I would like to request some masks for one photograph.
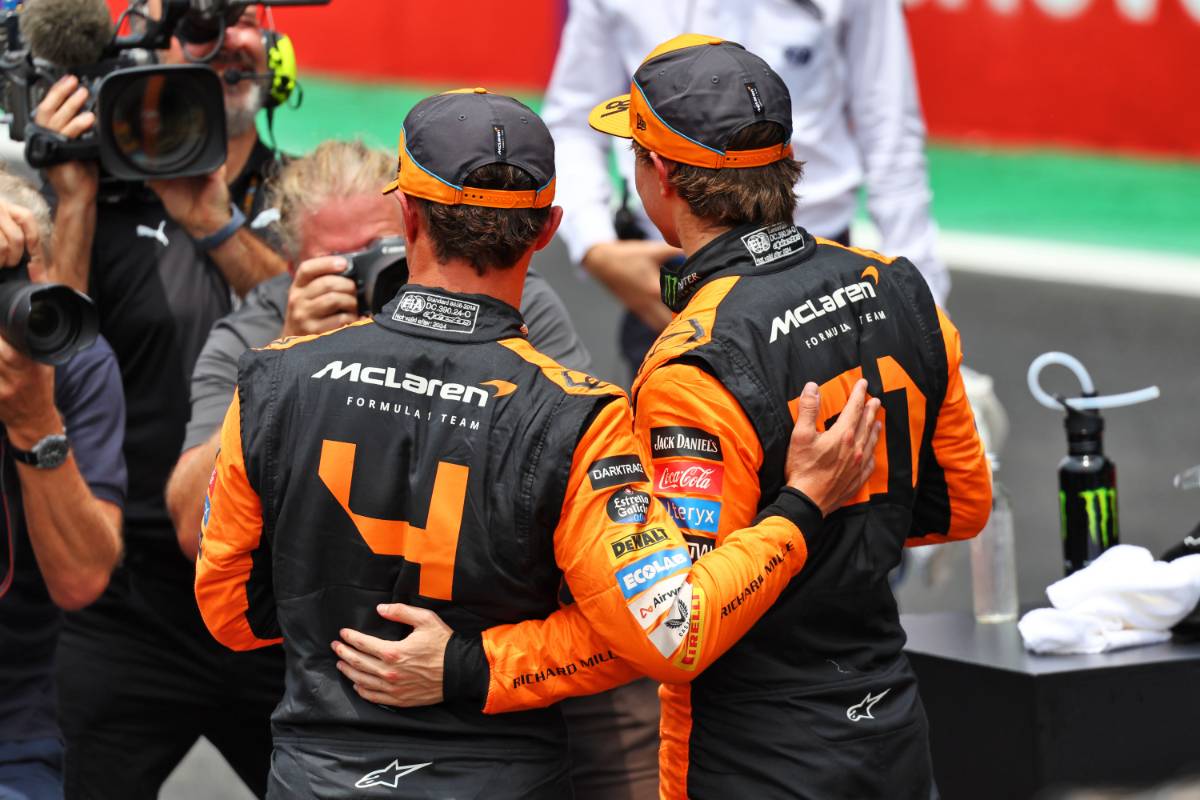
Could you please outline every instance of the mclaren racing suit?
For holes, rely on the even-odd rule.
[[[682,310],[646,358],[634,384],[637,437],[653,458],[654,490],[686,537],[693,558],[720,551],[778,490],[799,395],[807,380],[821,384],[821,417],[831,423],[856,380],[866,377],[871,394],[882,399],[884,429],[876,453],[877,470],[854,502],[826,518],[824,545],[810,552],[810,563],[747,635],[691,683],[662,686],[660,784],[665,798],[927,798],[934,794],[925,719],[913,674],[902,652],[905,639],[887,577],[906,546],[969,538],[981,530],[990,510],[990,475],[959,374],[961,351],[957,330],[935,305],[925,281],[909,262],[820,240],[789,224],[735,229],[710,242],[665,280],[667,298]],[[461,669],[491,674],[485,710],[492,713],[554,702],[571,692],[601,691],[617,673],[529,686],[513,684],[506,677],[527,668],[525,660],[560,662],[597,647],[598,635],[577,625],[574,640],[561,633],[574,610],[567,608],[541,622],[483,632],[485,658],[459,650],[459,657],[475,659]],[[761,591],[755,580],[721,609],[735,615]]]
[[[721,549],[693,566],[685,542],[665,507],[652,500],[647,457],[634,438],[631,407],[621,390],[555,363],[528,345],[519,313],[494,298],[409,286],[377,317],[323,335],[285,340],[244,355],[205,508],[195,593],[205,621],[217,640],[237,650],[283,641],[287,664],[285,696],[272,717],[275,746],[270,793],[287,798],[359,796],[532,798],[568,796],[564,726],[556,709],[542,709],[498,716],[481,713],[489,676],[452,668],[481,659],[480,630],[547,616],[558,606],[560,593],[572,597],[575,626],[602,632],[593,651],[562,660],[532,660],[502,679],[506,688],[534,687],[562,679],[618,683],[642,671],[661,680],[680,680],[714,659],[753,625],[802,567],[822,518],[813,503],[788,489],[763,512],[755,529],[733,533]],[[387,639],[401,639],[408,630],[375,614],[377,603],[399,601],[434,609],[457,632],[447,656],[449,693],[473,700],[398,711],[363,701],[337,670],[330,644],[345,626]]]

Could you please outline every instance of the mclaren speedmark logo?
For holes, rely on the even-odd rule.
[[[485,407],[490,397],[505,397],[518,389],[517,385],[499,379],[482,382],[480,386],[469,385],[408,373],[398,376],[396,368],[365,366],[360,362],[344,363],[339,360],[330,362],[311,376],[313,379],[344,380],[402,390],[413,394],[455,401]]]

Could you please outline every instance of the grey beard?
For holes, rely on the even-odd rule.
[[[259,83],[253,81],[249,92],[234,106],[227,102],[225,106],[227,137],[238,137],[248,132],[254,127],[257,114],[263,107],[264,89]]]

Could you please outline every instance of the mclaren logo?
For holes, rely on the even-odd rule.
[[[781,336],[787,336],[795,329],[849,304],[856,304],[876,297],[875,284],[865,280],[859,283],[839,288],[831,294],[808,299],[799,305],[774,318],[771,325],[771,333],[769,341],[773,343]]]
[[[874,265],[869,266],[862,272],[860,277],[865,278],[870,278],[876,286],[878,286],[879,280],[879,273],[877,267]]]
[[[346,364],[338,360],[330,362],[311,376],[313,379],[344,380],[402,390],[413,394],[455,401],[485,407],[493,391],[496,398],[511,394],[519,388],[514,384],[501,380],[486,381],[480,385],[486,388],[420,376],[409,372],[398,378],[395,367],[381,367],[365,366],[358,361]]]

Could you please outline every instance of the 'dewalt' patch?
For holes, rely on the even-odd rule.
[[[663,527],[635,531],[609,542],[609,547],[614,563],[632,554],[640,552],[669,541],[670,537]]]
[[[636,482],[648,482],[648,478],[638,455],[630,454],[607,457],[599,459],[592,463],[588,470],[589,480],[594,491]]]

